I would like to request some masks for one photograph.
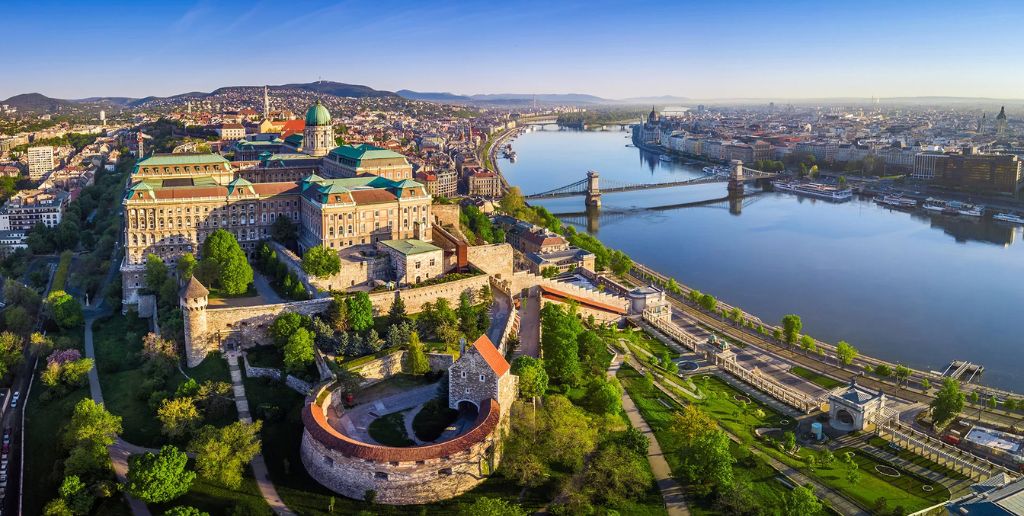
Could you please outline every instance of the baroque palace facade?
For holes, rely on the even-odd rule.
[[[216,154],[163,154],[141,159],[134,168],[123,202],[125,256],[121,264],[123,304],[137,304],[139,291],[143,288],[146,255],[155,254],[172,267],[184,253],[199,254],[203,240],[216,229],[231,231],[247,255],[255,252],[259,241],[270,238],[270,228],[279,217],[286,217],[299,227],[299,244],[303,250],[319,245],[335,249],[397,239],[430,239],[430,195],[422,184],[411,180],[412,167],[403,155],[368,145],[335,147],[330,115],[319,102],[307,111],[305,131],[296,152],[265,157],[258,162],[233,163]]]

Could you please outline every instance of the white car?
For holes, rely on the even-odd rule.
[[[12,408],[16,408],[18,400],[19,400],[20,396],[20,391],[15,391],[12,397],[11,406]]]

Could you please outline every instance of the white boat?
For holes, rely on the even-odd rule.
[[[1014,213],[999,213],[993,216],[994,221],[995,220],[1017,224],[1024,225],[1024,217],[1018,214]]]
[[[890,195],[884,195],[880,197],[876,197],[874,201],[879,204],[895,208],[913,208],[917,206],[917,201],[913,199],[902,197],[902,194],[892,194]]]
[[[672,162],[673,160],[671,157],[665,154],[663,154],[659,156],[659,160],[665,162]]]
[[[777,190],[790,192],[811,197],[818,198],[834,202],[845,202],[851,200],[853,196],[852,190],[848,188],[841,189],[836,186],[811,182],[807,183],[794,181],[775,181],[771,183]]]
[[[970,216],[975,217],[980,217],[984,215],[985,210],[984,206],[956,201],[949,201],[947,204],[948,208],[956,211],[958,215]]]
[[[945,201],[931,198],[925,200],[922,206],[923,209],[928,211],[941,213],[947,211],[947,204]]]

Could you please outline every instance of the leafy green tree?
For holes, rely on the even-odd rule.
[[[340,258],[337,252],[320,245],[307,249],[302,258],[302,269],[309,275],[319,278],[326,278],[338,273],[340,270]]]
[[[544,366],[543,360],[534,358],[526,355],[521,355],[514,360],[511,367],[512,373],[519,376],[519,382],[518,384],[520,396],[531,398],[542,396],[546,393],[548,385],[549,378]]]
[[[198,262],[194,254],[190,253],[186,253],[180,257],[177,262],[176,267],[178,273],[178,277],[185,280],[193,275],[198,265]]]
[[[297,239],[298,231],[298,226],[288,217],[282,216],[277,218],[271,226],[271,235],[272,239],[283,244],[288,245]]]
[[[521,213],[525,211],[526,207],[525,199],[519,186],[511,186],[505,193],[499,203],[499,210],[504,213],[517,218]]]
[[[43,516],[75,516],[68,504],[63,498],[56,498],[47,503],[43,510]]]
[[[707,311],[712,312],[714,311],[717,305],[717,299],[713,296],[709,294],[700,294],[697,302],[700,307]]]
[[[146,257],[144,279],[145,288],[157,293],[168,279],[168,269],[163,260],[155,254],[150,253]]]
[[[23,355],[24,339],[20,336],[9,331],[5,331],[0,334],[0,377],[4,377],[10,369],[21,362]]]
[[[909,378],[911,374],[911,370],[903,364],[899,364],[894,368],[893,375],[897,379],[898,385],[906,383]]]
[[[998,401],[996,397],[993,395],[986,400],[986,407],[987,407],[992,410],[996,409],[998,405]]]
[[[343,332],[349,329],[348,318],[348,306],[345,297],[339,294],[334,294],[330,303],[324,315],[327,322],[335,331]]]
[[[190,506],[176,506],[169,509],[163,513],[163,516],[210,516],[209,513],[200,510]]]
[[[127,477],[126,490],[133,496],[147,503],[163,503],[174,499],[186,493],[190,488],[195,478],[196,473],[187,469],[188,458],[186,454],[173,446],[165,445],[158,454],[147,453],[130,457]]]
[[[857,484],[860,478],[859,466],[854,459],[854,455],[853,452],[846,452],[844,457],[845,469],[845,478],[850,485],[854,485]]]
[[[799,334],[802,328],[802,322],[800,316],[793,314],[789,314],[782,317],[782,323],[784,339],[788,346],[793,346],[796,342]]]
[[[636,454],[618,444],[612,444],[599,450],[588,464],[583,475],[585,488],[593,499],[601,505],[617,505],[627,501],[640,499],[650,488],[653,482],[653,477],[645,455]]]
[[[69,475],[63,479],[62,483],[58,491],[59,499],[65,502],[67,508],[71,514],[78,515],[86,515],[90,513],[95,499],[85,483],[81,481],[79,477],[75,475]]]
[[[813,492],[812,486],[809,484],[806,486],[798,486],[794,488],[786,499],[785,506],[785,514],[793,516],[813,516],[818,514],[822,511],[823,507],[820,501]]]
[[[544,398],[544,410],[538,416],[540,426],[538,446],[541,453],[554,463],[577,472],[582,467],[585,457],[595,449],[598,437],[597,429],[591,424],[590,419],[584,411],[574,405],[566,397],[555,395]]]
[[[162,424],[162,432],[173,439],[177,439],[192,431],[201,420],[202,416],[195,404],[195,399],[191,397],[183,397],[171,399],[164,399],[157,411],[157,418]]]
[[[893,372],[889,366],[885,364],[878,364],[874,369],[875,374],[882,378],[886,378],[892,376]]]
[[[646,456],[648,452],[650,441],[646,434],[634,427],[629,427],[619,439],[619,441],[625,449],[630,450],[641,456]]]
[[[843,367],[850,365],[859,353],[857,349],[845,341],[839,341],[836,347],[836,355]]]
[[[50,293],[47,297],[45,307],[50,319],[56,323],[59,327],[66,329],[76,328],[84,324],[84,318],[81,304],[69,294],[63,291],[57,290]]]
[[[354,295],[350,296],[346,299],[348,318],[348,323],[352,330],[361,332],[370,329],[373,325],[373,306],[368,294],[365,292],[358,292]]]
[[[76,404],[71,417],[63,433],[64,445],[71,450],[70,456],[65,462],[65,470],[67,474],[84,474],[108,469],[110,464],[107,448],[112,445],[118,433],[122,430],[121,417],[113,415],[102,406],[97,404],[90,398],[86,398]]]
[[[520,506],[511,502],[499,498],[479,497],[471,505],[465,506],[459,511],[459,515],[470,516],[525,516],[529,513]]]
[[[806,355],[811,351],[813,351],[816,345],[814,339],[808,335],[805,334],[800,337],[800,344]]]
[[[614,414],[619,412],[622,408],[621,397],[622,399],[622,386],[615,380],[606,380],[600,377],[595,377],[589,384],[584,401],[589,410],[598,414]]]
[[[1007,398],[1003,403],[1004,410],[1011,412],[1016,411],[1019,405],[1017,400],[1011,398]]]
[[[428,358],[425,353],[422,343],[420,341],[418,333],[414,332],[409,336],[408,347],[406,355],[407,370],[409,374],[420,375],[430,372],[430,366]]]
[[[571,385],[575,385],[579,380],[582,370],[579,358],[578,336],[583,330],[582,326],[577,319],[573,307],[568,311],[553,303],[547,303],[541,310],[542,340],[542,348],[545,364],[549,377],[557,382]]]
[[[270,326],[269,333],[276,345],[283,348],[287,343],[292,335],[296,333],[299,329],[308,327],[310,322],[308,317],[294,312],[284,312],[279,315]]]
[[[33,323],[32,318],[24,307],[15,305],[4,310],[4,327],[13,332],[20,334],[26,334],[32,329]]]
[[[245,293],[253,280],[253,271],[247,260],[244,252],[239,245],[233,234],[223,229],[218,229],[209,235],[203,243],[203,262],[207,262],[215,265],[216,275],[215,285],[219,285],[227,293],[233,295]]]
[[[924,377],[921,381],[921,387],[926,391],[930,390],[931,386],[930,380]]]
[[[313,338],[313,333],[304,328],[298,328],[288,339],[283,349],[284,359],[284,364],[287,371],[294,373],[302,372],[314,361]]]
[[[262,422],[246,423],[240,421],[221,428],[207,426],[200,430],[199,435],[189,444],[189,450],[196,454],[196,466],[199,478],[236,489],[240,486],[245,467],[261,449],[259,434],[262,427]]]

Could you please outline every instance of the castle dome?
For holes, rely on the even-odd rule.
[[[326,126],[331,125],[331,116],[325,105],[324,107],[318,99],[315,104],[308,109],[305,116],[305,122],[306,126]]]

